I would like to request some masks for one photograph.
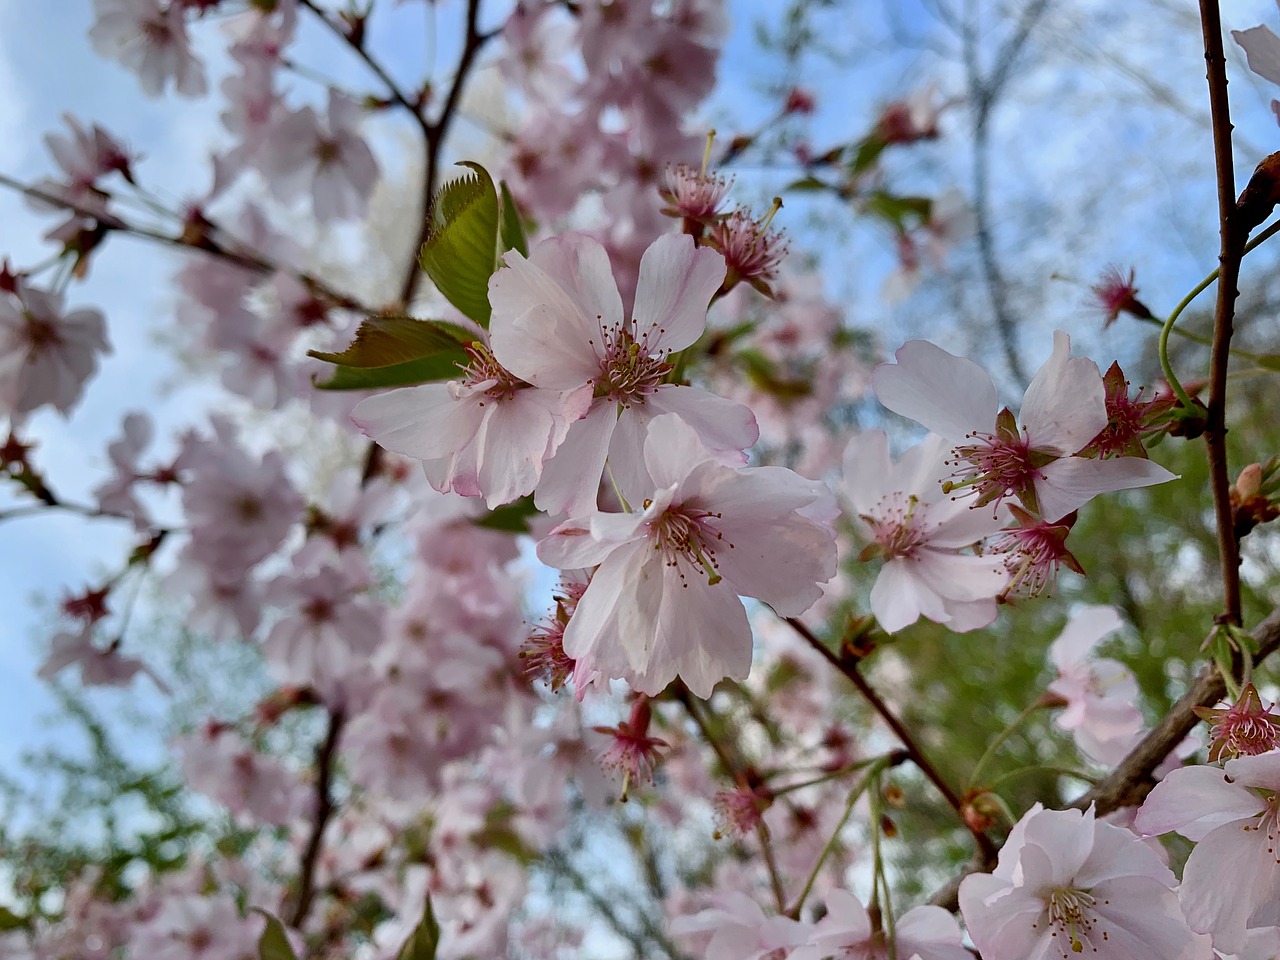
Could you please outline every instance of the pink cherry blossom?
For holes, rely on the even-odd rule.
[[[873,929],[867,910],[857,897],[846,891],[837,889],[831,891],[826,900],[827,913],[814,927],[805,944],[792,951],[788,960],[821,960],[828,957],[837,957],[841,960],[887,960],[890,956],[883,931]],[[896,957],[914,960],[972,960],[972,956],[962,944],[962,936],[959,925],[951,914],[939,907],[919,906],[906,911],[894,922],[894,947]]]
[[[360,134],[361,108],[354,100],[330,88],[327,112],[322,119],[309,105],[287,115],[276,124],[261,160],[263,174],[287,196],[309,195],[315,217],[322,222],[363,217],[378,174],[378,166],[372,152]]]
[[[1066,960],[1080,954],[1104,960],[1209,960],[1212,954],[1208,938],[1194,933],[1185,920],[1173,889],[1174,875],[1143,842],[1129,831],[1095,819],[1092,810],[1045,810],[1037,803],[1014,827],[1001,850],[995,872],[971,874],[960,883],[959,903],[969,933],[985,960]]]
[[[922,616],[961,632],[989,625],[996,617],[996,597],[1005,589],[1009,578],[1001,562],[990,557],[964,551],[1000,531],[1001,518],[987,511],[974,511],[942,493],[939,478],[945,475],[946,442],[935,434],[906,452],[895,464],[890,458],[887,435],[880,431],[865,431],[850,441],[845,454],[843,489],[862,530],[871,542],[866,552],[883,558],[884,564],[871,591],[871,608],[882,628],[891,633],[910,625]]]
[[[671,931],[675,936],[694,944],[694,955],[703,960],[784,960],[790,949],[803,943],[807,933],[805,925],[786,917],[766,914],[757,902],[743,893],[727,892],[712,897],[715,905],[697,913],[676,918],[671,925]]]
[[[639,455],[647,422],[660,414],[675,413],[691,425],[707,446],[735,464],[746,462],[741,452],[756,441],[759,432],[749,410],[694,387],[666,383],[670,355],[692,345],[704,331],[707,307],[725,275],[723,261],[715,252],[695,247],[691,236],[667,235],[654,242],[643,256],[634,308],[628,320],[603,246],[584,236],[573,234],[540,242],[527,259],[512,251],[504,256],[507,264],[490,279],[491,333],[494,356],[506,369],[534,386],[564,391],[587,390],[595,395],[583,419],[571,427],[558,454],[547,463],[536,491],[536,503],[546,512],[581,516],[595,508],[598,487],[608,459],[611,477],[627,500],[647,494]]]
[[[203,65],[192,53],[184,22],[183,3],[161,4],[160,0],[94,0],[96,19],[89,35],[95,50],[106,57],[117,60],[138,75],[144,93],[153,97],[160,96],[171,80],[178,95],[193,97],[205,94],[206,86]]]
[[[1135,703],[1139,692],[1136,680],[1126,666],[1115,660],[1091,657],[1094,646],[1124,625],[1119,613],[1113,607],[1089,605],[1077,610],[1049,649],[1049,659],[1058,671],[1058,677],[1049,684],[1048,691],[1066,701],[1066,707],[1056,718],[1056,725],[1071,732],[1080,750],[1099,763],[1111,765],[1123,757],[1134,734],[1142,728],[1143,718]]]
[[[897,364],[882,363],[873,374],[873,387],[882,404],[952,441],[954,466],[949,488],[973,496],[978,506],[1016,495],[1030,511],[1050,522],[1060,519],[1100,493],[1145,486],[1174,479],[1174,475],[1151,461],[1134,457],[1087,459],[1075,456],[1108,425],[1104,383],[1092,360],[1070,357],[1070,337],[1057,330],[1052,354],[1029,384],[1018,417],[1006,412],[996,417],[996,389],[988,374],[972,361],[955,356],[926,341],[909,341],[896,354]]]
[[[573,423],[585,414],[592,399],[589,384],[575,384],[576,389],[540,389],[520,379],[497,361],[482,342],[470,346],[471,365],[463,369],[464,380],[398,389],[365,399],[354,408],[351,420],[367,435],[388,449],[421,460],[428,480],[437,491],[484,497],[491,508],[532,492],[544,473],[544,464],[564,443]]]
[[[101,354],[110,352],[103,315],[95,309],[79,309],[64,314],[62,294],[19,283],[13,297],[0,291],[0,413],[21,416],[48,403],[65,415],[79,402],[86,383],[96,371]]]
[[[248,814],[257,823],[286,824],[302,810],[306,791],[299,776],[285,767],[280,758],[257,751],[236,732],[223,724],[209,723],[196,732],[175,738],[174,746],[180,754],[184,778],[190,786],[223,804],[234,813]]]
[[[1136,828],[1150,836],[1176,831],[1196,844],[1184,868],[1180,897],[1191,928],[1211,934],[1215,947],[1228,954],[1244,951],[1250,926],[1269,925],[1280,902],[1280,856],[1276,855],[1280,838],[1280,750],[1230,760],[1222,767],[1199,765],[1172,770],[1150,793],[1136,817]]]
[[[759,598],[784,616],[800,615],[822,595],[818,583],[830,579],[836,571],[834,535],[829,523],[831,500],[825,486],[778,467],[732,469],[718,462],[687,423],[670,413],[651,420],[642,450],[652,493],[644,498],[643,509],[627,514],[596,513],[560,524],[537,548],[540,559],[562,569],[599,566],[564,632],[564,649],[582,673],[626,678],[635,690],[654,696],[679,675],[696,695],[705,698],[722,678],[744,679],[751,668],[751,630],[739,595]]]

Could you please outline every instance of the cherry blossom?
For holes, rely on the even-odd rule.
[[[538,545],[541,560],[562,569],[599,566],[564,632],[564,650],[582,672],[626,678],[634,689],[653,696],[679,675],[697,696],[706,697],[721,678],[744,679],[751,664],[751,630],[738,595],[759,598],[784,616],[800,615],[822,594],[817,584],[834,576],[836,559],[830,495],[824,486],[777,467],[731,468],[719,463],[687,423],[669,413],[650,422],[642,451],[652,493],[644,498],[642,510],[623,514],[596,513],[563,523]]]
[[[1276,704],[1264,705],[1253,683],[1245,683],[1236,703],[1227,708],[1194,708],[1196,715],[1211,724],[1209,762],[1214,763],[1240,756],[1251,756],[1265,753],[1280,747],[1280,719],[1273,714]]]
[[[996,416],[996,389],[988,374],[972,361],[955,356],[926,341],[910,341],[896,353],[897,363],[880,364],[873,375],[873,386],[880,401],[891,410],[916,421],[952,442],[953,471],[948,489],[973,498],[976,507],[1016,496],[1027,509],[1050,522],[1061,519],[1100,493],[1145,486],[1174,479],[1174,474],[1143,458],[1084,459],[1076,455],[1108,425],[1104,383],[1092,360],[1070,357],[1070,336],[1056,331],[1053,353],[1029,384],[1018,417],[1006,409]]]
[[[103,315],[95,309],[78,309],[64,314],[62,294],[19,283],[14,297],[0,292],[0,410],[12,416],[24,415],[48,403],[65,415],[79,402],[87,381],[96,372],[101,354],[110,352]]]
[[[866,909],[857,897],[847,891],[836,889],[829,893],[826,902],[827,913],[814,927],[805,944],[792,951],[788,960],[821,960],[833,956],[845,960],[887,960],[890,956],[883,930],[873,929]],[[958,923],[947,911],[935,906],[919,906],[906,911],[894,922],[894,948],[896,956],[916,960],[971,960],[972,956],[962,944],[962,936]]]
[[[1175,876],[1139,838],[1122,828],[1094,819],[1093,810],[1046,810],[1038,803],[1019,820],[1001,849],[995,872],[971,874],[962,881],[958,899],[969,934],[985,960],[1065,960],[1081,953],[1105,960],[1207,960],[1212,956],[1208,938],[1195,934],[1184,918],[1173,888]]]
[[[1138,694],[1137,682],[1127,667],[1115,660],[1091,657],[1094,646],[1124,625],[1119,613],[1113,607],[1088,605],[1077,610],[1049,649],[1049,658],[1059,674],[1049,685],[1048,691],[1064,700],[1067,707],[1054,719],[1058,726],[1071,732],[1080,750],[1099,763],[1111,765],[1124,756],[1132,737],[1143,725],[1142,714],[1135,705]]]
[[[1180,898],[1191,928],[1211,934],[1216,948],[1227,954],[1245,950],[1250,926],[1272,926],[1280,900],[1280,858],[1276,853],[1280,830],[1276,819],[1280,800],[1280,751],[1229,759],[1223,767],[1200,765],[1175,769],[1153,788],[1136,817],[1135,827],[1146,835],[1160,835],[1174,830],[1196,844],[1184,867]]]
[[[471,358],[462,380],[399,389],[365,399],[354,408],[351,420],[367,435],[392,451],[421,460],[430,484],[441,492],[455,492],[465,496],[484,496],[491,508],[531,493],[544,475],[544,464],[564,443],[573,423],[586,414],[591,403],[591,386],[584,383],[565,389],[538,389],[500,364],[485,345],[477,341],[467,350]]]
[[[988,556],[963,551],[1000,531],[1001,517],[986,511],[974,511],[941,493],[940,478],[945,475],[946,442],[935,434],[906,452],[895,464],[890,458],[887,435],[880,431],[865,431],[850,441],[845,453],[843,490],[863,532],[871,541],[863,556],[880,556],[885,562],[871,591],[871,608],[882,628],[892,634],[924,617],[962,632],[985,626],[996,618],[996,598],[1006,587],[1009,578],[1002,563]]]
[[[183,3],[161,4],[160,0],[94,0],[96,19],[89,33],[94,49],[104,56],[117,60],[138,75],[144,93],[153,97],[161,95],[171,80],[178,95],[189,97],[204,95],[206,87],[203,65],[192,53],[184,22]]]
[[[695,955],[704,960],[782,960],[789,955],[789,948],[797,947],[805,941],[807,931],[805,925],[786,917],[767,915],[756,902],[744,893],[723,893],[713,897],[713,906],[694,914],[679,917],[671,923],[671,933],[694,944]]]
[[[316,218],[322,222],[363,216],[378,173],[377,161],[359,132],[361,107],[346,95],[330,88],[327,111],[323,121],[311,107],[306,106],[280,119],[261,158],[264,175],[287,196],[309,195]]]
[[[505,254],[506,265],[490,279],[491,335],[494,357],[508,371],[537,387],[563,391],[586,391],[594,397],[583,419],[571,427],[557,455],[547,462],[534,499],[544,511],[580,516],[595,508],[598,487],[608,459],[610,477],[628,501],[648,493],[639,454],[646,424],[659,414],[674,413],[694,427],[705,444],[729,462],[745,463],[741,451],[754,444],[759,432],[749,410],[697,388],[665,382],[672,354],[692,345],[704,331],[707,307],[725,275],[723,261],[715,252],[695,247],[691,236],[670,235],[659,238],[644,252],[634,307],[628,320],[603,247],[584,236],[573,234],[540,242],[527,259],[512,251]]]

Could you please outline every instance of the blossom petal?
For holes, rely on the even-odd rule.
[[[1275,898],[1280,891],[1280,867],[1274,851],[1274,838],[1245,824],[1229,823],[1214,829],[1194,847],[1185,865],[1180,893],[1180,899],[1187,921],[1193,930],[1210,934],[1217,949],[1224,953],[1237,953],[1245,947],[1249,919],[1258,906]]]
[[[1049,659],[1060,670],[1066,665],[1084,662],[1092,649],[1104,638],[1122,627],[1124,622],[1119,613],[1114,607],[1103,605],[1086,605],[1073,614],[1058,637],[1049,647]]]
[[[360,431],[390,451],[421,460],[432,460],[450,456],[472,442],[480,428],[484,415],[483,408],[469,398],[455,400],[447,384],[433,383],[397,389],[365,398],[353,410],[351,418]]]
[[[1244,756],[1232,759],[1224,765],[1224,773],[1234,781],[1249,786],[1262,788],[1273,791],[1280,791],[1280,752],[1273,750],[1256,756]]]
[[[1272,82],[1280,84],[1280,39],[1267,25],[1259,25],[1242,31],[1232,30],[1232,37],[1245,51],[1249,68],[1255,73]]]
[[[571,517],[581,517],[596,509],[600,483],[612,435],[617,422],[616,405],[606,401],[594,404],[584,419],[572,423],[558,450],[544,465],[542,476],[535,490],[535,505],[551,516],[564,513]]]
[[[694,429],[704,444],[711,450],[746,450],[755,444],[759,437],[759,426],[753,413],[745,405],[715,395],[696,387],[676,385],[663,385],[646,399],[646,404],[652,411],[655,417],[663,413],[674,413]]]
[[[1070,337],[1062,331],[1055,331],[1053,353],[1033,378],[1026,391],[1018,418],[1019,425],[1025,429],[1032,448],[1070,457],[1084,447],[1107,425],[1105,388],[1096,364],[1087,358],[1070,358]]]
[[[1152,789],[1135,818],[1135,827],[1142,834],[1150,836],[1176,831],[1191,840],[1199,841],[1212,831],[1223,825],[1256,817],[1265,810],[1265,802],[1243,784],[1231,782],[1223,771],[1215,766],[1199,765],[1174,769]]]
[[[1192,932],[1182,914],[1176,893],[1166,885],[1147,876],[1122,876],[1098,884],[1089,892],[1095,901],[1094,910],[1099,918],[1090,936],[1093,946],[1106,953],[1108,947],[1119,955],[1137,960],[1209,960],[1214,956],[1209,937]],[[1105,932],[1106,941],[1100,935]]]
[[[915,565],[908,559],[895,559],[885,563],[875,581],[870,596],[870,608],[880,627],[888,633],[893,633],[916,622],[922,615],[931,620],[940,621],[946,619],[946,612],[941,599],[916,576],[914,571]]]
[[[1035,492],[1043,518],[1051,524],[1077,509],[1098,494],[1162,483],[1179,477],[1153,461],[1141,458],[1125,457],[1104,460],[1067,457],[1052,462],[1041,469],[1041,477],[1035,481]]]
[[[974,430],[989,431],[994,424],[997,400],[995,387],[989,375],[973,361],[955,356],[927,341],[911,340],[895,353],[897,362],[878,364],[872,376],[872,386],[880,402],[888,409],[921,424],[931,431],[953,441],[958,440]]]
[[[1045,911],[1043,903],[1020,888],[1011,886],[1007,881],[989,874],[971,874],[962,881],[959,890],[960,909],[970,936],[985,960],[1024,960],[1035,955],[1049,939],[1047,926],[1033,927]]]
[[[723,255],[709,248],[696,246],[692,237],[685,234],[666,234],[651,244],[642,256],[633,312],[637,338],[651,346],[675,352],[693,344],[705,329],[707,312],[712,298],[726,277],[726,267]]]

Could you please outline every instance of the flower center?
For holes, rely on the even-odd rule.
[[[477,341],[464,348],[465,352],[470,359],[470,363],[461,367],[465,385],[472,388],[482,387],[486,396],[500,402],[510,399],[517,390],[527,386],[523,381],[513,375],[499,364],[485,345]]]
[[[1035,461],[1026,434],[1011,435],[1002,430],[995,433],[971,432],[965,439],[971,442],[958,445],[952,449],[952,458],[946,462],[954,471],[951,479],[942,483],[945,494],[960,491],[957,496],[974,496],[974,506],[983,506],[993,502],[998,505],[1010,494],[1025,501],[1034,497],[1034,480],[1044,478]]]
[[[656,391],[665,375],[673,368],[667,361],[670,352],[650,343],[650,335],[656,342],[666,330],[648,325],[638,339],[635,320],[631,320],[600,328],[603,345],[600,358],[600,376],[594,381],[596,397],[603,397],[626,406],[636,403],[643,404],[646,397]]]
[[[874,541],[881,549],[881,554],[886,561],[911,556],[927,539],[927,534],[915,513],[920,504],[917,497],[899,492],[895,492],[883,498],[876,505],[874,514],[860,515],[871,528]]]
[[[1280,818],[1280,795],[1273,794],[1268,796],[1264,794],[1266,801],[1266,809],[1260,814],[1256,823],[1252,824],[1247,824],[1242,828],[1247,831],[1265,832],[1267,843],[1267,852],[1275,858],[1276,862],[1280,865],[1280,855],[1277,855],[1277,840],[1280,835],[1280,826],[1278,822]]]
[[[1107,942],[1109,938],[1107,931],[1098,929],[1098,917],[1095,910],[1098,901],[1087,892],[1068,887],[1052,890],[1045,902],[1052,938],[1062,937],[1065,941],[1059,943],[1062,957],[1067,958],[1073,953],[1080,954],[1088,948],[1089,952],[1096,953],[1099,949],[1092,944],[1095,937]],[[1032,928],[1039,925],[1038,920]]]
[[[733,549],[733,543],[724,540],[723,534],[714,528],[713,522],[721,519],[721,515],[686,506],[672,506],[650,524],[650,540],[654,549],[662,552],[666,565],[677,569],[683,587],[689,587],[684,568],[686,564],[691,568],[704,574],[709,585],[714,585],[722,579],[718,572],[717,550],[724,546]]]

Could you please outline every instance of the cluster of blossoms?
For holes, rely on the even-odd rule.
[[[83,870],[22,916],[0,916],[0,953],[22,960],[244,960],[258,956],[263,912],[280,920],[300,957],[392,960],[430,913],[439,924],[438,960],[581,956],[584,925],[536,910],[548,891],[532,864],[591,893],[569,842],[612,801],[643,793],[617,820],[645,861],[651,911],[668,915],[664,930],[606,905],[638,942],[707,960],[966,960],[971,942],[990,960],[1098,955],[1102,960],[1273,958],[1280,941],[1280,724],[1251,685],[1233,706],[1211,712],[1210,764],[1168,769],[1143,806],[1111,817],[1034,805],[1009,832],[992,870],[963,880],[959,920],[935,905],[893,913],[881,850],[905,796],[886,774],[916,748],[876,752],[840,698],[874,644],[869,621],[845,617],[854,594],[839,556],[881,562],[868,602],[877,627],[892,635],[925,618],[961,634],[992,625],[1004,604],[1051,592],[1061,568],[1084,574],[1066,541],[1092,497],[1174,480],[1145,450],[1166,429],[1173,398],[1132,393],[1122,371],[1073,355],[1062,331],[1014,415],[980,365],[918,340],[872,371],[815,275],[795,265],[769,211],[727,210],[730,185],[682,121],[710,93],[728,24],[721,0],[519,0],[496,29],[480,29],[471,3],[456,84],[442,97],[430,78],[408,94],[373,58],[365,32],[372,6],[331,13],[309,0],[95,0],[94,48],[133,71],[147,95],[220,93],[222,136],[207,194],[176,211],[143,188],[142,164],[109,132],[73,119],[45,140],[60,172],[31,188],[31,201],[70,217],[48,233],[70,268],[52,284],[0,266],[0,412],[9,424],[0,472],[41,504],[120,522],[132,545],[122,569],[67,597],[39,674],[169,695],[167,671],[132,646],[121,584],[153,585],[202,639],[251,650],[262,676],[235,678],[251,707],[208,716],[170,740],[185,784],[230,814],[227,841],[103,879],[109,865]],[[410,321],[421,273],[390,294],[342,293],[310,259],[293,219],[344,231],[370,215],[381,170],[362,124],[367,111],[406,110],[423,136],[432,172],[473,56],[491,40],[520,110],[500,164],[520,209],[549,236],[505,251],[488,281],[486,323],[445,313],[467,360],[434,381],[367,378],[357,401],[314,389],[320,365],[306,350],[362,340],[361,316]],[[41,408],[71,413],[110,347],[101,313],[67,307],[66,286],[140,204],[164,222],[148,231],[191,253],[176,277],[184,351],[210,361],[225,391],[276,419],[213,413],[166,448],[149,413],[130,412],[106,449],[107,473],[82,504],[60,500],[17,435]],[[1145,733],[1137,683],[1127,666],[1093,652],[1124,625],[1113,607],[1079,606],[1046,654],[1053,674],[1039,700],[1093,765],[1115,766]],[[307,100],[297,59],[310,17],[374,69],[386,98],[329,86]],[[969,225],[963,200],[947,193],[914,232],[895,224],[902,269],[886,286],[903,294]],[[885,107],[861,146],[870,153],[940,137],[938,94],[930,87]],[[831,410],[857,402],[870,386],[882,405],[930,432],[895,459],[887,431],[836,425]],[[1254,464],[1231,490],[1240,525],[1274,519],[1275,467]],[[531,629],[525,605],[532,556],[562,575],[549,615]],[[1097,294],[1111,312],[1143,313],[1132,279],[1117,275]],[[1196,843],[1179,883],[1153,837],[1173,830]],[[192,49],[196,24],[227,41],[220,79]],[[971,801],[955,820],[986,844],[997,818]],[[848,622],[836,653],[796,618]],[[302,421],[308,449],[290,452],[271,435]],[[528,550],[505,528],[506,510],[530,519]],[[850,882],[870,861],[875,875],[865,906]],[[781,115],[809,113],[813,98],[793,88]],[[652,838],[670,834],[672,869]],[[1253,34],[1250,61],[1275,39]]]

